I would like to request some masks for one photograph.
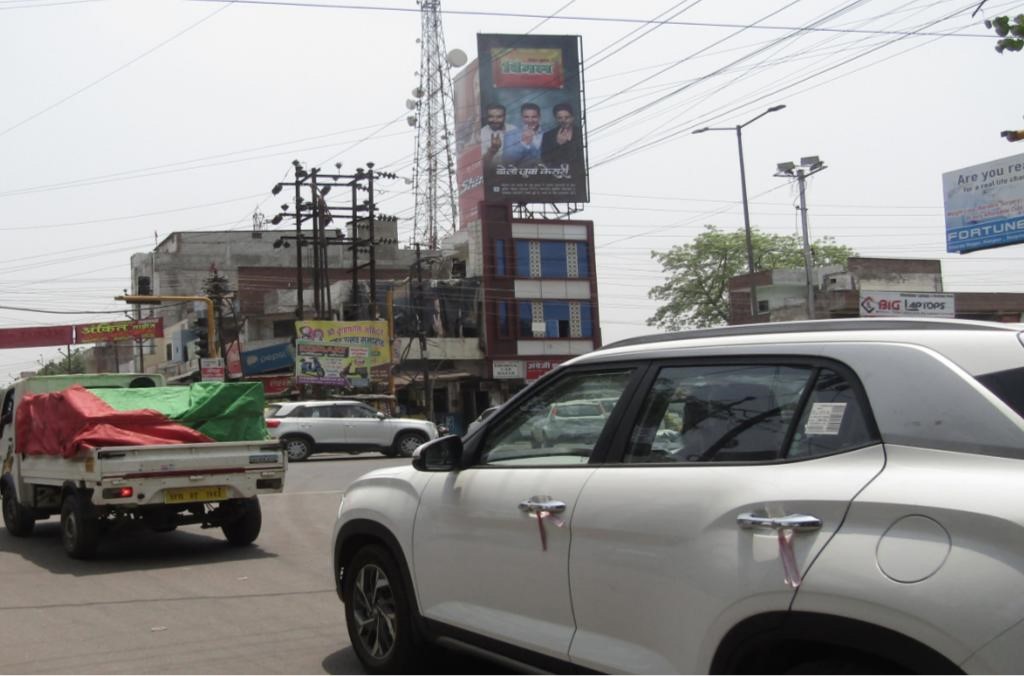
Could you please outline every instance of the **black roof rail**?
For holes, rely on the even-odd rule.
[[[845,330],[889,330],[1007,330],[1020,331],[1019,327],[1009,324],[972,320],[944,319],[896,319],[871,317],[838,319],[776,322],[736,325],[649,335],[624,339],[602,346],[600,350],[664,342],[725,336],[766,335],[811,332],[825,332]]]

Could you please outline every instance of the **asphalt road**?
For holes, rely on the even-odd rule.
[[[239,548],[228,547],[220,530],[188,526],[163,535],[142,529],[108,534],[94,561],[74,561],[61,548],[58,517],[37,523],[34,535],[26,539],[13,538],[0,525],[0,673],[143,674],[364,674],[348,642],[342,605],[334,591],[330,558],[331,531],[341,495],[351,480],[376,467],[406,463],[409,459],[388,459],[376,454],[354,456],[330,454],[290,465],[284,493],[262,497],[263,529],[254,546]],[[502,667],[455,653],[423,668],[436,673],[494,673]]]

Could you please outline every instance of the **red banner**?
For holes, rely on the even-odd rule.
[[[129,320],[80,325],[75,326],[76,343],[106,342],[133,339],[147,339],[163,337],[163,328],[162,317],[153,319]]]
[[[0,349],[7,348],[40,347],[47,346],[69,345],[73,342],[73,326],[69,325],[62,326],[14,328],[10,329],[0,329]]]

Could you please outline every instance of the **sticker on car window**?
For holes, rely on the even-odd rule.
[[[829,435],[834,436],[839,434],[847,403],[824,403],[818,402],[813,404],[804,427],[804,433],[808,435]]]

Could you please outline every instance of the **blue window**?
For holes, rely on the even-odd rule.
[[[498,333],[499,337],[509,337],[510,335],[509,312],[508,301],[500,301],[497,306],[498,314]]]
[[[529,240],[515,240],[515,273],[517,277],[530,277],[530,263]]]
[[[570,311],[568,302],[562,301],[544,301],[545,337],[570,337]]]
[[[532,303],[528,302],[521,302],[519,305],[519,337],[533,337],[532,324]]]
[[[541,276],[547,278],[551,277],[558,278],[564,278],[568,276],[567,266],[566,241],[540,241],[541,265]]]
[[[581,331],[581,337],[593,337],[593,330],[592,309],[590,303],[580,303]]]
[[[590,276],[589,267],[589,245],[585,242],[579,242],[575,244],[577,248],[578,274],[579,278],[587,278]]]
[[[495,262],[494,275],[501,277],[506,276],[505,240],[495,240],[494,245]]]

